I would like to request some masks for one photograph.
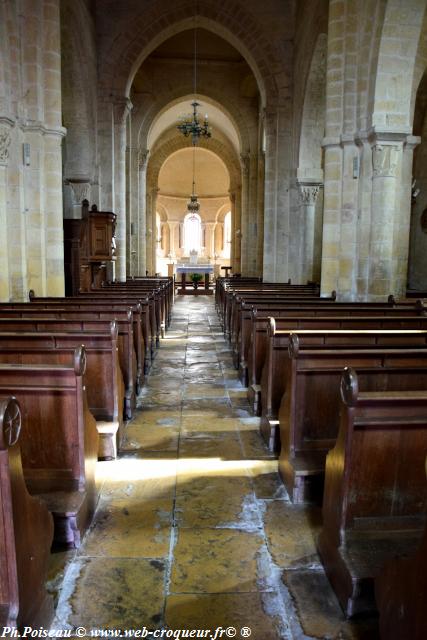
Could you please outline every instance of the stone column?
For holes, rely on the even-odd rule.
[[[146,247],[147,269],[152,276],[156,271],[156,207],[158,188],[156,187],[147,188],[147,209],[146,226],[147,224],[146,239]]]
[[[235,213],[235,230],[233,239],[234,245],[234,258],[233,273],[242,273],[241,252],[241,243],[242,233],[241,228],[242,212],[242,208],[241,187],[237,187],[235,194],[235,203],[234,207]]]
[[[263,267],[263,274],[265,281],[285,282],[289,276],[289,215],[290,163],[292,144],[290,131],[291,109],[290,101],[287,106],[275,107],[266,110],[265,119],[265,133],[266,143],[265,166],[264,234]]]
[[[262,276],[263,268],[263,251],[264,229],[264,205],[265,193],[264,189],[265,179],[265,155],[261,150],[258,154],[257,188],[257,215],[256,252],[256,276]]]
[[[177,221],[169,221],[170,237],[170,253],[173,260],[176,256],[176,249],[177,245],[176,232],[179,222]]]
[[[317,197],[319,193],[320,185],[316,184],[303,183],[299,182],[299,188],[301,212],[301,217],[304,227],[304,252],[302,258],[303,263],[301,272],[302,274],[302,281],[305,282],[314,278],[314,245],[315,223],[315,213]]]
[[[248,275],[248,267],[249,237],[249,182],[250,154],[248,153],[240,154],[241,172],[241,196],[240,241],[241,259],[240,264],[240,268],[243,275]]]
[[[332,290],[337,290],[339,279],[339,263],[341,231],[340,226],[340,216],[342,197],[341,187],[342,173],[342,150],[340,138],[324,138],[322,145],[324,149],[324,200],[323,223],[322,252],[321,289],[321,295],[330,296]]]
[[[402,142],[396,139],[383,140],[376,135],[371,138],[373,172],[372,183],[371,220],[368,283],[368,300],[373,301],[384,301],[390,293],[395,293],[391,289],[392,285],[393,263],[393,229],[395,216],[396,198],[396,176],[401,163],[402,147]]]
[[[212,222],[205,223],[206,235],[206,244],[205,251],[206,258],[207,260],[209,255],[212,262],[215,251],[215,230],[216,222]]]
[[[116,280],[126,282],[126,130],[127,118],[132,108],[131,102],[127,98],[115,100],[113,112],[114,119],[114,211],[117,215],[116,238]]]
[[[63,206],[62,175],[62,138],[66,132],[56,132],[52,130],[44,135],[44,165],[42,169],[45,183],[44,190],[44,210],[45,230],[44,245],[46,253],[45,259],[46,279],[44,295],[51,296],[63,296],[65,291],[64,278],[64,255],[63,222],[62,210]],[[30,281],[28,281],[29,288],[33,288]]]
[[[411,234],[411,205],[412,189],[413,153],[415,148],[421,141],[420,137],[411,135],[406,137],[403,146],[402,164],[400,186],[395,213],[393,241],[392,282],[392,291],[396,297],[404,297],[409,279],[408,269],[409,265],[409,246]]]
[[[0,244],[0,301],[9,301],[10,297],[9,266],[9,248],[7,238],[7,231],[8,227],[7,216],[7,169],[9,157],[9,148],[11,143],[10,128],[0,124],[0,227],[3,240]]]
[[[147,204],[146,191],[147,169],[149,150],[141,148],[138,155],[138,218],[137,241],[137,262],[138,266],[137,273],[141,276],[145,276],[145,272],[147,268],[147,244],[146,240],[147,226]]]
[[[230,240],[231,238],[230,253],[230,264],[234,273],[235,249],[235,237],[236,225],[235,204],[236,196],[235,191],[230,190],[229,193],[230,204],[231,218],[231,233]]]

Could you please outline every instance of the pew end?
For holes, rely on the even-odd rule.
[[[387,561],[395,557],[404,557],[416,551],[425,527],[427,503],[424,464],[427,448],[427,391],[358,392],[357,373],[348,368],[343,374],[341,386],[342,401],[340,426],[336,446],[327,454],[323,508],[323,527],[318,539],[318,550],[326,572],[346,616],[350,617],[375,611],[374,582]]]
[[[29,494],[24,479],[19,440],[21,428],[25,429],[27,425],[22,425],[20,405],[14,397],[0,398],[0,489],[2,509],[0,511],[0,533],[2,540],[0,546],[1,597],[0,608],[0,626],[21,630],[27,625],[49,627],[54,613],[52,596],[47,593],[45,585],[47,575],[51,544],[53,537],[53,524],[52,517],[42,502]]]

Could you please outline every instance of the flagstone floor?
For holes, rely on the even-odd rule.
[[[211,630],[213,637],[234,637],[247,637],[249,627],[252,640],[320,638],[377,638],[376,624],[371,621],[351,624],[345,621],[321,567],[314,544],[320,523],[320,509],[291,506],[277,473],[277,462],[272,458],[258,434],[259,421],[250,414],[245,393],[233,367],[229,345],[224,339],[211,297],[178,297],[174,306],[172,323],[161,345],[139,400],[139,407],[133,420],[128,424],[126,440],[118,460],[99,463],[100,500],[92,526],[79,550],[53,556],[50,587],[58,602],[53,629],[85,628],[88,637],[92,629]]]

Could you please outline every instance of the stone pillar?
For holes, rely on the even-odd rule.
[[[255,275],[262,276],[263,268],[263,253],[264,231],[264,205],[265,193],[264,189],[265,177],[265,154],[261,150],[258,154],[257,186],[257,214],[256,251],[256,271]]]
[[[309,280],[312,281],[314,278],[314,245],[315,223],[315,213],[317,197],[319,193],[320,185],[316,184],[303,183],[299,182],[299,187],[301,214],[301,221],[304,226],[304,252],[302,258],[303,263],[301,271],[303,283]]]
[[[146,222],[147,227],[146,238],[146,253],[147,269],[152,276],[156,271],[156,208],[158,189],[157,187],[152,187],[147,189],[147,196],[146,200],[147,202],[146,209],[147,213]]]
[[[177,221],[169,221],[170,237],[170,253],[173,260],[176,256],[176,250],[177,246],[176,231],[178,227],[179,222]]]
[[[42,169],[45,181],[44,192],[44,212],[45,230],[44,245],[46,254],[45,261],[46,284],[44,290],[44,295],[51,296],[63,296],[65,292],[64,277],[64,255],[63,222],[62,210],[63,206],[62,177],[62,138],[65,133],[52,131],[44,135],[44,165]],[[29,279],[28,284],[29,288],[34,288]]]
[[[0,227],[3,240],[0,244],[0,301],[9,301],[10,297],[9,266],[9,244],[7,240],[7,231],[8,227],[7,214],[7,169],[9,157],[9,148],[11,143],[10,128],[0,124]]]
[[[368,283],[368,300],[373,301],[384,301],[390,293],[395,293],[391,289],[392,285],[393,263],[393,231],[396,203],[396,179],[402,155],[402,142],[397,139],[381,139],[376,135],[371,138],[373,171],[372,186],[371,220]]]
[[[115,101],[113,110],[114,120],[114,210],[117,216],[116,233],[116,280],[126,282],[126,130],[127,118],[132,107],[131,102],[126,98]]]
[[[240,267],[242,275],[248,275],[248,264],[250,247],[249,240],[249,182],[250,154],[248,153],[240,154],[241,172],[241,199],[240,238],[240,248],[241,254]]]
[[[292,145],[290,129],[290,114],[291,108],[290,103],[285,107],[277,107],[266,110],[265,119],[266,146],[265,163],[264,249],[263,254],[263,276],[266,281],[284,282],[289,278],[289,216],[290,162]]]
[[[324,149],[324,200],[323,223],[322,252],[321,289],[321,295],[330,296],[332,290],[338,290],[339,272],[340,238],[341,238],[340,217],[342,192],[341,191],[342,167],[342,150],[340,138],[325,138],[322,145]]]
[[[206,260],[210,257],[211,262],[215,253],[215,230],[216,222],[205,222],[206,236],[206,246],[205,250]]]
[[[138,266],[137,273],[141,276],[145,276],[145,272],[147,268],[147,243],[146,239],[147,229],[147,204],[146,191],[147,169],[149,150],[141,148],[138,155],[138,218],[137,241],[137,262]]]
[[[230,204],[231,218],[231,232],[230,237],[231,241],[230,248],[230,264],[234,273],[235,249],[235,239],[236,223],[235,204],[236,196],[235,191],[230,190],[229,193]]]
[[[241,228],[242,210],[241,187],[239,187],[235,193],[235,219],[236,219],[234,240],[235,246],[235,269],[234,273],[241,273],[242,269],[241,258],[241,239],[242,235]]]
[[[396,297],[404,297],[409,280],[408,268],[409,266],[409,246],[411,234],[411,205],[413,172],[413,156],[414,148],[421,142],[421,138],[417,136],[407,136],[403,145],[402,167],[401,171],[400,192],[398,195],[395,213],[393,245],[392,276],[392,291]]]

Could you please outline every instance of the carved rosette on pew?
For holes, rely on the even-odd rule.
[[[2,601],[0,607],[0,627],[16,628],[21,632],[25,626],[49,626],[53,616],[53,599],[46,591],[45,587],[50,551],[53,535],[53,520],[47,509],[39,500],[28,493],[24,479],[19,442],[22,423],[20,406],[14,397],[0,399],[0,493],[2,509],[0,511],[0,579],[2,587]]]

